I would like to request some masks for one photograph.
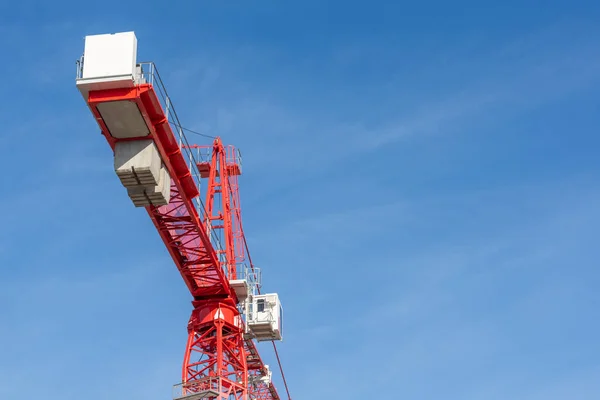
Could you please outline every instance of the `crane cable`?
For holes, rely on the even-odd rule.
[[[273,341],[272,343],[280,370],[283,380],[286,391],[287,392],[288,400],[292,400],[290,394],[286,380],[282,366],[279,356],[277,348],[275,342]]]
[[[291,397],[285,376],[283,368],[278,352],[275,341],[272,341],[273,346],[276,357],[281,374],[286,391],[288,398],[288,400],[292,400]],[[254,272],[254,265],[253,265],[248,246],[245,235],[243,233],[243,227],[241,227],[242,238],[243,238],[245,248],[249,263],[253,272]],[[259,294],[260,292],[260,287],[256,287]],[[241,222],[240,225],[241,226]]]
[[[216,137],[189,129],[182,126],[173,122],[169,121],[170,124],[183,130],[197,135],[209,138],[216,139]]]

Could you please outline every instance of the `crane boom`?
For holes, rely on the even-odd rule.
[[[77,86],[114,153],[115,171],[135,206],[145,208],[191,294],[193,309],[188,325],[188,337],[182,370],[182,381],[174,386],[174,398],[190,400],[205,399],[280,399],[267,366],[263,363],[254,340],[281,340],[281,310],[277,294],[262,295],[259,291],[260,273],[250,262],[242,227],[237,178],[241,173],[241,158],[233,146],[224,146],[218,137],[211,146],[190,145],[155,65],[136,62],[137,40],[133,31],[115,34],[86,36],[84,56],[78,61]],[[201,198],[201,179],[209,180],[206,189],[206,207]]]

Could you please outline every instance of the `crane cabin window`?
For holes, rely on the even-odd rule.
[[[258,300],[257,301],[257,312],[264,312],[265,310],[265,301],[264,299],[260,299]]]

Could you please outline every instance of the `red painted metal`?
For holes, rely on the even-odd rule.
[[[97,121],[104,135],[113,149],[118,139],[112,137],[97,107],[101,103],[116,101],[130,101],[136,104],[150,130],[150,136],[154,141],[171,176],[185,193],[185,197],[191,199],[198,195],[199,191],[183,156],[178,141],[173,133],[152,84],[140,84],[132,88],[91,91],[88,96],[88,104]],[[119,139],[121,140],[135,140],[140,138],[134,139]]]
[[[208,178],[206,215],[200,215],[192,200],[200,194],[177,139],[170,127],[166,114],[152,84],[140,84],[132,88],[91,91],[87,99],[88,105],[111,148],[120,140],[153,139],[171,178],[171,199],[168,205],[158,207],[150,206],[145,208],[193,297],[193,311],[188,324],[188,336],[182,372],[183,389],[186,394],[209,390],[214,399],[280,399],[273,384],[251,384],[249,378],[265,372],[265,368],[252,339],[244,338],[244,324],[237,307],[237,298],[228,281],[237,277],[237,266],[246,259],[245,240],[243,235],[237,177],[242,172],[234,147],[223,146],[219,138],[213,144],[210,162],[197,165],[200,175]],[[112,137],[97,107],[101,102],[128,101],[136,104],[150,131],[149,136],[135,139],[117,139]],[[211,241],[211,231],[220,231],[224,241],[224,262],[220,261]]]
[[[245,245],[242,228],[240,203],[237,177],[240,173],[239,158],[235,156],[236,152],[233,146],[224,146],[218,137],[210,149],[211,159],[208,170],[209,171],[206,198],[207,218],[210,223],[209,227],[222,235],[217,235],[223,238],[225,247],[224,251],[225,261],[222,265],[230,279],[237,279],[238,268],[246,259]],[[207,169],[199,166],[199,172]],[[203,145],[194,147],[202,149]]]
[[[184,359],[183,382],[187,383],[186,390],[192,393],[199,391],[208,382],[212,383],[212,387],[219,395],[218,399],[247,399],[247,383],[248,377],[246,363],[246,355],[244,350],[243,329],[237,308],[219,301],[207,300],[194,303],[194,309],[188,325],[188,340]]]
[[[207,221],[209,228],[217,231],[221,231],[221,235],[217,235],[224,239],[225,250],[223,249],[225,256],[225,261],[221,264],[230,279],[237,279],[236,256],[236,248],[234,247],[231,202],[232,204],[229,176],[225,160],[225,154],[223,146],[219,139],[216,139],[213,146],[212,153],[212,158],[210,164],[209,177],[206,202],[207,216]]]
[[[248,390],[251,399],[266,399],[281,400],[273,383],[266,384],[262,382],[253,383],[258,377],[263,376],[267,373],[265,366],[260,356],[253,340],[247,339],[245,343],[245,347],[247,355],[249,376],[249,383]]]

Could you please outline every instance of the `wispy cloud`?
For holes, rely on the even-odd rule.
[[[556,53],[553,58],[542,57],[521,61],[509,66],[503,66],[484,77],[482,82],[468,82],[464,90],[447,95],[443,101],[433,100],[431,104],[424,105],[421,110],[417,109],[414,115],[393,123],[373,135],[367,146],[375,148],[389,144],[409,135],[437,134],[476,129],[484,129],[487,122],[497,118],[507,119],[557,100],[591,84],[597,84],[600,80],[600,53],[596,44],[583,47],[577,46]]]
[[[484,203],[471,200],[481,199],[481,192],[462,192],[462,201],[487,211],[480,223],[490,228],[487,235],[481,236],[475,231],[465,230],[463,225],[454,226],[454,237],[446,237],[442,242],[422,245],[405,254],[401,252],[379,264],[367,266],[349,282],[344,275],[329,285],[330,297],[315,304],[338,304],[335,308],[335,326],[301,330],[292,334],[292,339],[308,343],[302,352],[312,359],[311,367],[294,371],[310,388],[341,397],[367,395],[374,388],[395,382],[402,394],[411,398],[430,398],[442,387],[447,387],[448,398],[526,398],[546,392],[554,374],[537,355],[543,345],[543,359],[563,360],[564,352],[551,347],[567,340],[568,328],[557,328],[560,319],[582,324],[580,317],[567,317],[575,308],[588,309],[586,290],[581,288],[582,281],[596,276],[593,264],[573,265],[585,261],[574,253],[598,254],[592,245],[581,241],[581,237],[592,237],[600,218],[595,205],[600,197],[598,187],[564,185],[534,186],[521,194],[526,202],[545,204],[528,218],[514,220],[501,213],[493,214],[494,209],[512,195],[513,187],[494,192],[495,203]],[[406,210],[424,222],[426,213],[451,200],[439,198],[434,202],[407,203]],[[594,393],[593,366],[579,364],[579,383]],[[355,256],[369,260],[369,249],[360,249],[360,239],[338,233],[348,239],[348,246],[358,249]],[[346,309],[344,305],[349,296],[369,298],[369,302]],[[320,268],[305,267],[306,274],[320,280],[326,275]],[[413,221],[391,220],[401,230],[411,230]],[[512,358],[514,374],[495,366],[504,364]],[[335,388],[320,383],[325,374],[336,382]],[[329,312],[323,320],[311,317],[311,324],[321,324],[333,318]],[[588,342],[593,335],[583,333],[585,326],[574,328]],[[536,341],[548,329],[555,329],[541,344]],[[521,378],[529,370],[538,371],[525,382]],[[315,229],[312,225],[303,225],[308,238]],[[387,235],[394,234],[375,225],[372,230]],[[369,382],[356,382],[355,376],[370,376]],[[347,332],[361,332],[360,339],[345,336]],[[308,302],[314,295],[304,287],[303,292],[312,294],[301,302]],[[291,357],[301,357],[301,352],[294,351]],[[514,336],[515,330],[529,333]],[[458,212],[450,206],[445,213]],[[577,274],[570,275],[571,268],[576,268]],[[307,396],[302,387],[295,389]],[[380,279],[369,279],[375,273]],[[352,392],[339,392],[351,387]],[[573,384],[565,382],[565,390]],[[474,378],[483,373],[485,378]],[[375,364],[378,373],[372,373]]]
[[[320,168],[391,145],[404,138],[479,131],[482,136],[498,120],[505,121],[558,100],[600,81],[600,37],[597,32],[560,25],[509,43],[495,44],[495,48],[480,47],[478,53],[451,52],[453,47],[459,47],[460,43],[452,43],[438,49],[447,53],[442,65],[431,53],[432,66],[411,75],[392,75],[377,84],[381,93],[387,93],[385,98],[377,99],[373,108],[346,87],[324,86],[319,94],[302,91],[303,75],[295,82],[289,82],[286,92],[267,76],[262,78],[263,87],[250,87],[244,83],[244,73],[232,66],[242,60],[220,58],[215,66],[208,56],[189,72],[182,71],[179,75],[185,77],[186,87],[190,84],[212,100],[189,103],[197,110],[208,107],[209,113],[200,112],[198,117],[185,121],[192,126],[235,142],[251,155],[246,161],[253,169],[277,165],[279,169],[314,172]],[[267,50],[255,49],[243,53],[246,58],[268,60],[271,56]],[[353,59],[370,55],[369,43],[361,43],[364,49],[354,47],[350,54]],[[180,103],[184,102],[181,93],[176,93]],[[333,62],[339,54],[322,63]],[[197,83],[189,80],[190,75],[195,76]],[[326,102],[335,97],[336,103]]]

